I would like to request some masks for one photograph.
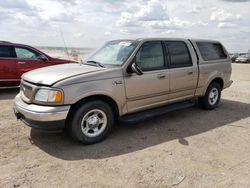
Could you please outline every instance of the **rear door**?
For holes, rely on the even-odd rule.
[[[12,86],[19,85],[20,78],[17,76],[18,70],[16,64],[16,60],[15,56],[14,49],[12,46],[8,45],[0,45],[0,87],[8,86]]]
[[[198,76],[197,59],[190,43],[186,41],[165,41],[166,48],[168,53],[168,58],[170,63],[169,68],[170,66],[170,93],[169,97],[170,103],[172,100],[172,102],[189,98],[193,97],[197,86]],[[189,51],[192,50],[191,52]]]

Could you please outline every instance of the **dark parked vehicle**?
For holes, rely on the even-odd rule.
[[[77,63],[72,61],[53,58],[33,47],[26,45],[14,43],[4,41],[0,41],[0,87],[17,86],[20,84],[21,76],[24,73],[35,69],[52,65],[62,64],[69,63]]]

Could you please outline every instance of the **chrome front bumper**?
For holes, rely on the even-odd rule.
[[[70,105],[64,106],[44,106],[32,104],[28,104],[23,101],[20,96],[20,94],[19,94],[15,97],[14,108],[14,112],[17,118],[24,122],[26,125],[37,128],[48,130],[53,130],[64,129],[65,123],[70,107]]]

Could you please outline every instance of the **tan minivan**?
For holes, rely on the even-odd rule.
[[[108,42],[79,64],[74,64],[58,65],[50,67],[38,69],[27,73],[22,76],[20,92],[15,99],[14,111],[18,119],[31,127],[48,130],[64,130],[69,131],[73,138],[83,143],[88,144],[95,143],[105,138],[110,132],[118,119],[128,122],[143,120],[150,117],[189,106],[191,101],[197,100],[205,109],[212,109],[218,106],[220,99],[222,90],[230,86],[232,82],[230,79],[232,69],[230,57],[223,46],[218,41],[204,40],[195,40],[172,38],[144,38],[146,39],[128,40],[116,40]]]

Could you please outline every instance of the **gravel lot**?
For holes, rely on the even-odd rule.
[[[250,65],[240,64],[233,64],[233,73],[232,78],[234,82],[232,86],[223,92],[220,107],[212,111],[206,111],[195,107],[167,114],[158,118],[132,125],[117,125],[112,134],[104,141],[95,145],[85,146],[73,141],[66,135],[62,133],[44,133],[31,129],[15,119],[12,109],[13,98],[17,93],[18,89],[8,89],[0,90],[0,187],[110,187],[250,187]]]

